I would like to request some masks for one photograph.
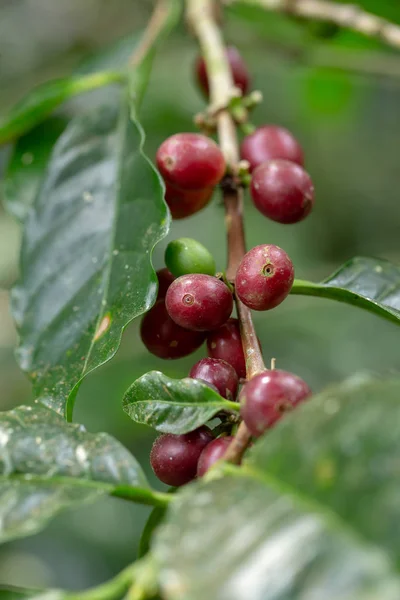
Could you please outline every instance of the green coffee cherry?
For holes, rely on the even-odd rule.
[[[211,275],[215,275],[216,268],[214,259],[210,252],[199,242],[190,238],[179,238],[169,243],[165,252],[165,263],[167,267],[176,278],[182,275],[197,273]]]

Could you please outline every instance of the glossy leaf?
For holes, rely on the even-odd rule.
[[[21,278],[13,292],[13,311],[21,339],[17,354],[20,366],[31,375],[36,399],[71,419],[74,399],[81,381],[85,375],[111,358],[117,351],[123,329],[132,319],[150,308],[156,298],[157,280],[150,261],[153,246],[169,231],[169,216],[163,198],[163,187],[159,176],[142,152],[144,135],[139,124],[130,119],[128,105],[123,101],[119,112],[110,107],[73,119],[55,146],[44,183],[27,220],[21,254]]]
[[[226,465],[226,477],[188,486],[183,494],[178,495],[168,514],[167,520],[156,533],[153,549],[161,566],[162,587],[167,600],[248,600],[285,600],[301,598],[322,598],[326,600],[397,600],[400,596],[400,504],[399,500],[400,474],[398,467],[400,459],[400,380],[374,381],[355,378],[320,394],[286,417],[269,433],[256,442],[242,468]]]
[[[68,506],[94,500],[105,494],[143,498],[151,495],[145,476],[135,458],[117,441],[105,433],[92,434],[87,432],[83,426],[68,424],[59,415],[41,406],[29,407],[20,407],[12,411],[0,413],[0,542],[34,533],[43,527],[52,516]]]
[[[102,72],[80,77],[74,77],[50,81],[41,85],[28,94],[21,102],[0,121],[0,144],[8,142],[30,129],[40,122],[64,101],[78,94],[95,89],[109,84],[122,82],[126,80],[126,74],[119,72]]]
[[[291,291],[292,294],[316,296],[330,299],[360,307],[400,325],[400,267],[382,259],[362,257],[357,257],[350,260],[343,265],[332,275],[320,283],[314,283],[296,279]]]
[[[157,371],[153,371],[144,375],[134,382],[125,394],[123,401],[124,411],[136,422],[148,425],[161,432],[177,434],[182,434],[192,431],[205,423],[221,411],[238,411],[240,407],[237,403],[225,400],[216,392],[205,384],[198,380],[189,378],[181,379],[172,379]]]

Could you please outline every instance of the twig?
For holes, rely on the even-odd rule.
[[[376,38],[393,47],[400,49],[400,26],[373,14],[366,12],[360,7],[354,4],[343,4],[326,0],[240,0],[241,3],[257,6],[276,12],[286,13],[310,19],[322,21],[329,21],[341,27],[350,29],[369,37]],[[224,4],[229,5],[233,4],[239,0],[223,0]]]
[[[132,67],[139,65],[145,58],[154,45],[167,22],[171,13],[171,0],[157,0],[156,4],[145,30],[138,45],[134,50],[129,60],[129,65]]]

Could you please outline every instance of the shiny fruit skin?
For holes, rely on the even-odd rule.
[[[169,288],[166,297],[166,305],[168,313],[175,322],[182,327],[196,331],[210,331],[218,328],[228,320],[233,308],[233,299],[232,294],[226,284],[214,277],[201,274],[184,275],[176,279]]]
[[[212,188],[207,188],[196,190],[185,190],[166,183],[165,200],[170,210],[172,218],[176,220],[189,217],[203,209],[208,204],[212,197],[214,189]]]
[[[171,272],[167,268],[163,268],[158,270],[156,274],[158,279],[158,288],[157,301],[165,298],[168,289],[170,285],[174,280],[175,278]]]
[[[271,427],[282,417],[284,413],[291,410],[311,395],[311,391],[309,387],[302,379],[291,373],[281,370],[271,370],[257,375],[244,384],[239,396],[241,406],[241,415],[247,427],[252,435],[258,437]]]
[[[248,92],[250,85],[250,77],[249,72],[245,63],[237,48],[233,46],[228,46],[226,49],[226,53],[228,60],[231,69],[235,87],[239,88],[244,95]],[[208,98],[209,92],[209,85],[205,62],[201,55],[196,62],[195,68],[197,80],[199,86]]]
[[[197,476],[201,477],[219,460],[223,457],[226,451],[233,439],[230,435],[225,437],[217,438],[209,443],[204,449],[201,454],[198,462],[197,471]]]
[[[239,322],[237,318],[230,318],[223,326],[209,334],[207,338],[207,348],[209,357],[224,360],[234,368],[239,378],[246,378],[246,364],[241,340]]]
[[[303,150],[298,142],[290,132],[286,128],[271,125],[267,125],[259,128],[255,131],[244,138],[241,144],[240,153],[242,160],[247,160],[250,164],[251,171],[261,164],[270,160],[281,159],[288,160],[303,166],[304,162]]]
[[[294,268],[291,260],[284,250],[274,245],[261,245],[255,247],[244,256],[238,268],[235,280],[235,291],[240,300],[251,309],[259,311],[269,310],[279,305],[288,296],[294,280]]]
[[[229,400],[234,400],[236,397],[239,383],[237,374],[234,368],[224,360],[211,358],[211,357],[202,359],[195,364],[190,371],[189,376],[196,379],[200,379],[216,387],[221,396]]]
[[[215,275],[216,268],[215,261],[212,255],[206,247],[196,240],[191,238],[180,238],[170,242],[165,251],[165,263],[174,276],[177,277],[188,274],[198,273],[207,274],[211,276]]]
[[[159,300],[143,317],[140,330],[141,338],[148,351],[152,354],[160,358],[167,359],[179,359],[192,353],[200,347],[204,341],[205,335],[199,332],[190,331],[181,327],[174,322],[169,315],[166,309],[164,300]]]

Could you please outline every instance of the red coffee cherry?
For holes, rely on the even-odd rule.
[[[225,159],[218,145],[209,137],[195,133],[178,133],[165,140],[158,149],[156,157],[158,168],[166,183],[185,190],[203,190],[217,185],[224,175],[226,168]]]
[[[198,462],[197,471],[197,476],[202,477],[211,467],[215,463],[222,458],[231,442],[234,438],[230,436],[226,436],[214,440],[209,443],[204,449],[201,454]]]
[[[196,190],[186,190],[172,186],[167,181],[166,185],[165,200],[170,210],[173,219],[180,219],[188,217],[198,212],[208,204],[212,197],[214,189],[212,187]]]
[[[240,151],[242,159],[247,160],[250,164],[251,171],[264,162],[276,159],[285,159],[296,163],[302,166],[304,162],[303,153],[301,146],[291,133],[286,128],[270,125],[259,128],[254,132],[245,137],[242,142]]]
[[[197,362],[190,371],[189,377],[202,380],[215,387],[220,395],[225,398],[233,401],[236,397],[238,389],[238,377],[234,368],[224,360],[211,358],[204,358]]]
[[[273,160],[262,164],[254,170],[251,182],[251,196],[256,207],[265,216],[275,221],[285,224],[291,224],[301,221],[311,212],[314,202],[314,188],[311,178],[303,168],[295,163],[284,160]]]
[[[224,360],[234,368],[239,378],[246,378],[246,367],[244,354],[241,339],[238,319],[234,318],[230,318],[223,326],[209,334],[207,340],[207,345],[208,355],[213,358]]]
[[[226,53],[232,73],[234,85],[240,89],[244,95],[247,93],[250,85],[250,76],[246,65],[237,48],[233,46],[226,47]],[[203,58],[199,55],[195,67],[197,80],[200,87],[207,97],[209,94],[209,86],[205,62]]]
[[[170,271],[166,268],[161,268],[163,269],[158,270],[156,274],[158,279],[158,289],[157,300],[164,299],[168,289],[170,285],[174,280],[175,278]]]
[[[205,274],[194,274],[179,276],[169,287],[166,297],[166,307],[171,318],[180,326],[195,331],[208,331],[216,329],[225,323],[231,314],[233,307],[232,293],[224,283],[216,278]]]
[[[284,250],[274,245],[260,245],[247,252],[238,268],[235,281],[235,291],[240,300],[251,309],[260,311],[272,309],[280,304],[290,292],[294,279],[294,268],[291,260]]]
[[[239,398],[241,405],[241,415],[251,434],[258,437],[281,418],[285,412],[289,411],[311,395],[311,390],[305,382],[294,374],[281,370],[272,370],[257,375],[243,385]]]
[[[144,316],[141,323],[140,333],[142,341],[150,353],[160,358],[167,359],[177,359],[189,355],[199,348],[204,341],[205,337],[203,333],[195,331],[190,331],[179,326],[172,320],[167,311],[164,300],[159,300]]]
[[[176,487],[181,486],[193,480],[196,476],[198,460],[203,449],[212,441],[213,437],[212,433],[207,427],[203,426],[192,432],[182,435],[163,434],[156,439],[153,445],[150,456],[150,460],[152,468],[156,476],[165,484]]]

